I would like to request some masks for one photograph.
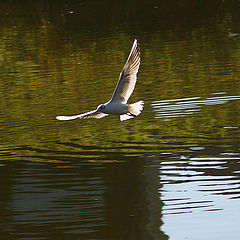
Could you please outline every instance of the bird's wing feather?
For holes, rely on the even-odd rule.
[[[82,114],[70,116],[57,116],[56,119],[64,121],[77,119],[80,118],[78,119],[85,118],[102,118],[108,115],[108,114],[103,113],[97,110],[92,110],[94,111],[87,112]]]
[[[133,91],[134,90],[137,79],[137,75],[140,64],[140,53],[138,45],[137,40],[135,39],[131,50],[127,60],[119,77],[118,83],[115,89],[112,97],[110,101],[115,102],[127,103],[127,102]]]

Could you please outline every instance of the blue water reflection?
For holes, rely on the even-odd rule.
[[[193,97],[180,99],[176,99],[157,101],[153,101],[151,105],[153,109],[156,113],[156,118],[164,118],[166,119],[174,117],[181,117],[186,115],[190,115],[199,112],[203,106],[215,105],[228,103],[229,101],[240,100],[240,96],[236,95],[238,96],[225,96],[209,97],[205,99],[203,99],[200,97]]]
[[[90,240],[116,239],[145,240],[216,239],[239,239],[240,173],[240,94],[239,68],[240,62],[240,16],[234,1],[195,1],[118,1],[23,1],[0,1],[1,22],[0,49],[0,205],[0,239],[9,240],[48,239],[67,240],[86,239]],[[96,108],[96,103],[105,102],[111,95],[134,38],[139,40],[141,60],[136,89],[130,99],[131,103],[143,98],[146,107],[140,116],[132,120],[120,122],[118,117],[110,116],[106,118],[67,122],[59,122],[54,118],[60,114],[75,114]]]

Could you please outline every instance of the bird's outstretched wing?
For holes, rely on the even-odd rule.
[[[92,110],[94,111],[87,112],[82,114],[70,116],[57,116],[56,119],[64,121],[77,119],[80,118],[78,119],[85,118],[102,118],[108,115],[108,114],[103,113],[97,110]]]
[[[131,50],[127,60],[119,77],[118,83],[115,89],[112,97],[110,101],[115,102],[127,103],[127,102],[133,91],[134,90],[137,79],[137,75],[140,64],[140,51],[138,45],[137,40],[135,39]]]

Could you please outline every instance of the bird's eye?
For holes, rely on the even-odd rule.
[[[106,109],[105,108],[105,106],[103,105],[101,105],[97,108],[100,110]]]

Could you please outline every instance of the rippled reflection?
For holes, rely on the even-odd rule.
[[[222,231],[216,230],[221,225],[225,225],[226,221],[232,224],[223,232],[233,238],[237,235],[229,229],[237,229],[238,223],[232,221],[236,211],[239,211],[240,188],[239,167],[240,162],[239,151],[234,153],[230,151],[240,147],[238,139],[208,139],[208,143],[204,143],[197,146],[193,143],[197,140],[193,136],[191,140],[192,144],[189,142],[187,147],[178,144],[181,143],[181,138],[170,137],[161,141],[157,145],[162,149],[164,145],[166,149],[159,154],[153,154],[155,167],[159,162],[159,174],[160,182],[162,186],[159,190],[164,206],[162,211],[164,223],[162,229],[167,232],[175,239],[187,237],[194,240],[198,234],[202,237],[207,238],[212,235],[221,238]],[[178,226],[181,222],[181,228],[177,227],[173,229],[172,226]],[[168,151],[166,146],[171,146]],[[170,150],[175,146],[174,151]]]
[[[207,10],[204,1],[193,1],[189,4],[173,1],[125,1],[63,1],[7,1],[0,1],[1,22],[0,49],[0,189],[0,239],[9,240],[55,239],[59,240],[94,239],[137,239],[170,240],[189,239],[193,240],[212,239],[239,239],[240,185],[240,94],[239,68],[240,60],[239,15],[234,1],[209,1]],[[129,52],[129,46],[137,37],[141,51],[141,63],[136,90],[131,97],[131,103],[140,98],[145,101],[145,109],[138,118],[123,122],[112,115],[107,118],[67,122],[60,122],[55,119],[58,114],[83,112],[96,108],[96,102],[102,102],[111,97],[116,80]]]
[[[155,101],[151,104],[153,108],[153,109],[157,114],[156,113],[156,118],[166,118],[179,117],[192,114],[197,113],[200,111],[203,106],[215,105],[228,103],[229,101],[240,100],[240,96],[220,96],[216,97],[211,97],[204,99],[200,97],[196,97],[179,99],[167,100],[159,101]]]

